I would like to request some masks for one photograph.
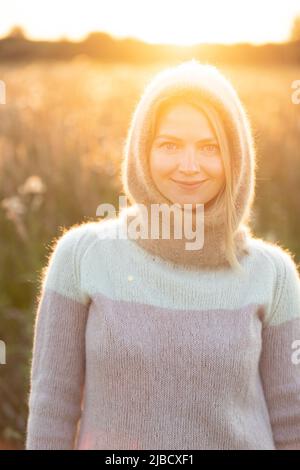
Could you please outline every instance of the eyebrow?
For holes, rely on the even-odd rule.
[[[154,140],[162,139],[163,138],[167,138],[176,141],[181,142],[184,140],[170,134],[161,134],[156,137],[155,138]],[[205,138],[197,141],[197,143],[202,143],[211,142],[218,143],[216,139],[214,138]]]

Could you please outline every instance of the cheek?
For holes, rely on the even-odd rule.
[[[172,171],[173,171],[175,164],[174,166],[174,161],[158,152],[153,151],[150,155],[150,167],[153,178],[161,178],[165,176]]]
[[[225,178],[224,168],[222,160],[218,159],[216,159],[211,161],[210,162],[208,168],[207,166],[207,171],[215,178],[221,179]]]

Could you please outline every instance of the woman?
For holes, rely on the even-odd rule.
[[[125,192],[131,203],[131,207],[123,209],[118,217],[74,226],[59,238],[44,274],[35,327],[26,449],[300,449],[300,378],[296,347],[300,334],[300,285],[298,272],[291,254],[280,246],[253,237],[248,226],[254,196],[255,174],[255,147],[247,114],[229,80],[213,66],[201,64],[194,59],[159,72],[146,87],[133,115],[124,149],[122,177]],[[199,249],[186,249],[190,238],[183,229],[180,237],[175,236],[180,220],[174,214],[190,217],[192,227],[203,232],[203,243]],[[156,203],[165,209],[174,208],[173,217],[165,218],[157,236],[145,236],[143,229],[158,222],[149,215]],[[162,237],[162,228],[169,228],[168,237]]]

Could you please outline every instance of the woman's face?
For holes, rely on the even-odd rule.
[[[196,204],[202,203],[207,207],[208,203],[216,197],[225,182],[225,176],[222,157],[216,136],[207,118],[201,111],[190,105],[185,103],[174,105],[166,110],[158,121],[156,131],[150,151],[150,169],[153,180],[160,192],[168,199],[174,203],[183,204],[187,203]],[[192,185],[182,183],[197,183]]]

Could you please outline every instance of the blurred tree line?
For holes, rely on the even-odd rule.
[[[0,40],[0,61],[33,60],[41,59],[46,60],[69,60],[77,56],[84,56],[104,62],[121,62],[139,64],[143,64],[162,61],[183,60],[187,59],[191,56],[203,61],[213,62],[217,64],[282,64],[300,64],[300,47],[299,18],[295,18],[294,22],[291,28],[290,40],[282,43],[269,43],[261,45],[255,45],[244,43],[228,45],[220,44],[207,44],[191,46],[177,46],[158,44],[148,44],[134,38],[116,39],[105,32],[93,32],[80,42],[75,42],[65,39],[55,41],[35,40],[29,40],[21,26],[14,26],[8,35]]]

